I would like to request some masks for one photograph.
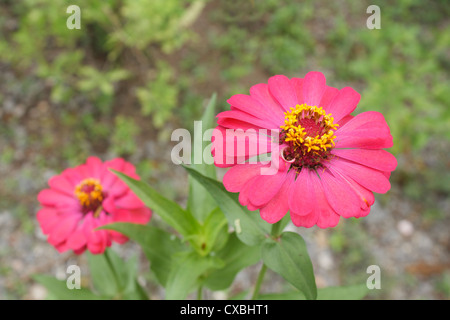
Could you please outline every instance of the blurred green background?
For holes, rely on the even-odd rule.
[[[192,129],[194,120],[199,120],[209,97],[216,92],[218,96],[218,111],[228,108],[226,101],[232,94],[247,93],[251,85],[264,82],[274,74],[302,77],[309,71],[323,71],[329,85],[340,88],[351,85],[363,96],[356,113],[371,110],[383,112],[395,141],[391,151],[398,159],[398,169],[391,175],[392,189],[388,194],[377,197],[377,204],[368,218],[344,220],[332,230],[300,229],[310,243],[319,285],[359,284],[367,278],[366,267],[371,264],[380,264],[385,286],[368,296],[377,299],[441,299],[450,297],[449,248],[448,224],[449,220],[450,164],[448,153],[450,146],[450,4],[444,0],[425,1],[417,0],[382,1],[206,0],[77,0],[1,0],[0,7],[0,299],[30,299],[43,297],[30,275],[35,272],[57,273],[58,265],[81,258],[69,254],[58,255],[41,235],[34,216],[38,208],[36,195],[46,184],[48,178],[67,167],[83,163],[88,155],[97,155],[104,159],[121,156],[137,165],[139,174],[168,196],[183,202],[187,191],[185,173],[170,162],[171,130],[182,127]],[[81,30],[68,30],[66,7],[76,3],[81,9]],[[369,30],[365,24],[370,15],[365,11],[371,3],[381,7],[381,29]]]

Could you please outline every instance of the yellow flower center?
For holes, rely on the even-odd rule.
[[[282,129],[280,138],[280,143],[285,143],[288,147],[283,150],[283,156],[287,161],[292,162],[295,167],[300,168],[303,166],[314,167],[320,164],[322,160],[328,158],[329,152],[335,145],[334,139],[336,138],[333,132],[337,129],[338,125],[333,123],[334,120],[331,114],[326,114],[322,107],[312,106],[304,104],[291,107],[289,111],[285,112],[285,123],[280,128]]]
[[[103,188],[99,180],[91,178],[87,178],[78,184],[75,189],[74,194],[78,198],[83,209],[83,212],[86,213],[90,211],[94,212],[94,216],[98,216],[102,209],[101,205],[104,199]]]

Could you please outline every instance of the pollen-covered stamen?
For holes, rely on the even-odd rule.
[[[98,218],[98,216],[102,210],[102,203],[105,197],[102,186],[99,180],[91,178],[88,178],[79,183],[76,187],[74,192],[76,196],[79,200],[82,207],[83,213],[93,212],[94,216]]]
[[[329,157],[329,152],[335,145],[334,141],[335,137],[334,132],[337,128],[338,124],[334,124],[332,115],[325,112],[322,107],[310,106],[304,104],[297,105],[285,113],[285,124],[280,127],[282,130],[280,138],[280,144],[285,143],[288,147],[283,150],[282,157],[293,164],[290,166],[298,169],[304,166],[313,168],[318,166]]]

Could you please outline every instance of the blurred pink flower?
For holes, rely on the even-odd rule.
[[[125,236],[117,232],[108,230],[94,230],[98,227],[115,222],[127,222],[141,224],[145,224],[151,219],[151,210],[144,206],[142,202],[116,175],[109,171],[110,168],[132,177],[138,179],[133,165],[120,158],[104,162],[95,157],[89,157],[85,164],[64,170],[61,174],[53,177],[49,180],[50,189],[44,189],[38,195],[38,200],[42,207],[37,214],[37,218],[44,234],[48,235],[48,240],[60,253],[71,249],[77,254],[81,254],[87,249],[94,254],[100,254],[115,241],[122,244],[128,240]]]
[[[360,100],[360,95],[349,86],[340,90],[326,85],[326,79],[321,72],[309,72],[302,78],[291,78],[281,75],[272,76],[266,84],[257,84],[250,88],[250,95],[236,94],[228,100],[231,110],[218,113],[218,125],[213,135],[213,154],[216,167],[230,167],[223,179],[224,187],[231,192],[239,192],[239,202],[250,210],[259,210],[261,217],[269,223],[276,223],[289,211],[292,222],[297,226],[310,227],[316,225],[321,228],[335,227],[341,218],[362,217],[368,214],[374,201],[373,192],[386,193],[390,188],[389,176],[397,164],[395,157],[383,149],[392,147],[393,143],[389,128],[382,114],[378,112],[364,112],[355,116],[351,115]],[[271,153],[270,163],[254,160],[256,156]],[[276,169],[271,175],[263,172],[277,162]]]

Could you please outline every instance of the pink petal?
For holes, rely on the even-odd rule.
[[[303,168],[297,177],[292,187],[290,188],[289,199],[288,201],[290,210],[298,215],[307,215],[313,211],[315,203],[314,193],[312,192],[313,188],[310,175],[311,175],[310,170],[306,168]]]
[[[69,196],[69,197],[73,197],[75,187],[72,183],[67,180],[66,175],[62,174],[60,175],[56,175],[49,179],[49,186],[53,189],[61,193],[63,193]]]
[[[110,214],[114,214],[114,213],[117,208],[116,209],[115,199],[117,199],[113,196],[109,195],[102,201],[103,210],[106,212]]]
[[[263,206],[269,202],[278,192],[286,179],[286,172],[280,171],[275,174],[271,175],[260,175],[253,181],[252,186],[253,192],[249,196],[250,203],[257,207]]]
[[[288,110],[292,107],[295,107],[299,101],[295,91],[290,81],[286,76],[282,75],[277,75],[269,78],[268,82],[269,90],[272,95],[280,104],[284,110]]]
[[[110,230],[109,233],[110,238],[114,241],[120,244],[122,244],[126,243],[129,239],[129,238],[122,234],[116,231],[112,230]]]
[[[65,177],[72,186],[72,188],[73,188],[81,182],[85,177],[81,175],[79,170],[76,168],[70,168],[66,169],[60,174]]]
[[[290,79],[291,84],[294,89],[295,92],[297,97],[297,103],[301,105],[302,104],[304,103],[303,90],[303,85],[304,79],[302,78],[297,78],[295,77]],[[284,120],[284,115],[283,118]]]
[[[87,243],[87,241],[84,230],[80,227],[78,227],[68,238],[66,242],[67,247],[75,251],[79,250],[85,247]]]
[[[325,192],[319,177],[317,174],[311,174],[311,179],[316,201],[316,205],[313,211],[317,217],[316,225],[320,228],[327,228],[336,226],[338,224],[340,217],[330,205],[325,195]]]
[[[324,93],[326,89],[326,80],[324,75],[320,72],[308,72],[305,76],[303,83],[303,93],[304,103],[311,106],[319,106],[321,100]]]
[[[126,222],[140,224],[146,224],[150,219],[152,214],[150,209],[149,209],[145,207],[141,207],[141,208],[131,210],[129,209],[120,209],[116,210],[113,216],[113,220],[116,222]]]
[[[261,209],[257,207],[252,205],[250,202],[247,206],[247,210],[251,211],[255,211],[259,209]]]
[[[325,90],[318,106],[321,107],[323,107],[329,114],[328,108],[330,104],[337,95],[339,92],[340,91],[336,88],[328,86],[327,85]]]
[[[295,173],[291,171],[292,172],[288,173],[281,187],[278,192],[264,207],[260,209],[261,218],[269,223],[275,223],[282,219],[289,210],[288,199],[289,190],[294,180]]]
[[[268,129],[274,129],[278,127],[276,123],[271,120],[265,119],[259,119],[254,116],[241,111],[235,110],[231,110],[222,112],[217,115],[218,120],[217,121],[218,124],[224,127],[234,129],[244,129],[242,130],[263,128]]]
[[[266,108],[269,113],[273,116],[273,122],[277,124],[279,123],[282,124],[284,119],[284,110],[282,106],[276,101],[270,93],[268,85],[264,83],[255,85],[250,88],[250,94],[253,99],[258,102]]]
[[[355,213],[354,217],[358,218],[367,216],[369,214],[371,207],[373,204],[375,200],[373,193],[373,192],[365,188],[356,182],[352,179],[348,177],[346,179],[347,181],[354,190],[360,199],[361,208],[359,212]]]
[[[100,218],[95,218],[91,215],[85,217],[84,230],[87,241],[87,247],[90,252],[94,254],[98,254],[103,253],[107,246],[111,244],[111,240],[110,240],[108,235],[108,231],[104,230],[94,230],[98,227],[102,225]]]
[[[101,174],[103,170],[103,164],[101,160],[97,157],[92,156],[87,159],[86,163],[86,167],[88,174],[87,176],[91,178],[99,179],[101,178]]]
[[[56,223],[49,235],[48,242],[53,245],[57,245],[65,241],[71,234],[76,227],[78,223],[81,219],[82,215],[72,214],[74,215],[66,215],[60,217],[60,221]]]
[[[245,161],[252,157],[262,154],[262,155],[271,152],[272,146],[279,147],[273,143],[270,135],[270,131],[262,129],[261,134],[257,131],[253,129],[244,131],[244,130],[225,129],[224,127],[218,126],[213,130],[212,139],[212,152],[214,159],[215,165],[221,167],[228,167]],[[262,133],[266,131],[266,135]]]
[[[230,192],[238,192],[243,189],[243,188],[248,181],[254,177],[261,174],[261,168],[262,168],[268,165],[256,164],[239,164],[229,169],[225,174],[223,178],[223,183],[226,189]]]
[[[115,201],[115,205],[117,208],[130,209],[139,209],[143,207],[144,205],[142,201],[130,190],[126,194],[121,197],[117,198]]]
[[[331,101],[330,105],[326,109],[327,113],[331,113],[333,118],[336,123],[341,119],[349,114],[354,111],[356,107],[360,100],[360,94],[350,87],[345,87],[339,91],[338,95]]]
[[[122,180],[118,179],[117,179],[115,183],[108,189],[106,190],[109,196],[115,197],[119,197],[121,196],[129,190],[129,188]],[[131,178],[135,178],[137,177],[133,177]]]
[[[324,171],[319,171],[320,179],[325,195],[328,202],[335,212],[345,218],[352,217],[356,215],[360,209],[360,200],[357,196],[353,190],[349,185],[341,176],[332,174],[329,169]]]
[[[253,183],[258,176],[255,176],[249,180],[248,181],[241,190],[239,194],[239,201],[242,206],[246,206],[250,205],[249,197],[253,191]]]
[[[397,161],[395,157],[387,151],[383,150],[359,149],[333,149],[332,153],[340,157],[354,162],[359,163],[372,168],[382,171],[394,171],[397,165]]]
[[[335,227],[339,222],[340,217],[337,213],[332,210],[330,211],[325,211],[320,214],[317,221],[317,225],[318,227],[323,229]]]
[[[359,197],[361,210],[355,217],[359,217],[367,215],[370,210],[370,208],[373,204],[375,200],[373,193],[356,182],[352,179],[348,177],[347,176],[346,180],[357,195]]]
[[[356,148],[373,149],[390,148],[393,144],[388,125],[381,114],[377,112],[364,112],[354,117],[341,127],[335,132],[336,138],[335,140],[336,144],[336,148]]]
[[[86,249],[86,246],[83,247],[79,249],[75,250],[74,249],[74,253],[77,255],[80,255],[84,253]]]
[[[62,242],[53,246],[57,249],[57,250],[60,254],[61,253],[68,251],[70,249],[67,245],[66,242]]]
[[[110,188],[115,182],[118,179],[116,175],[112,173],[109,169],[113,169],[117,171],[122,172],[123,169],[125,165],[125,160],[121,158],[115,158],[115,159],[107,161],[104,164],[104,168],[103,174],[101,178],[101,181],[102,185],[106,190]]]
[[[53,208],[45,207],[44,207],[37,212],[37,219],[44,234],[49,234],[60,220],[60,218],[57,210]]]
[[[295,226],[300,227],[310,228],[314,226],[317,222],[319,215],[316,211],[311,212],[310,214],[304,215],[298,215],[291,211],[290,214],[291,220]]]
[[[52,189],[45,189],[41,191],[40,191],[37,198],[40,203],[44,206],[51,206],[60,207],[64,206],[68,207],[72,207],[76,208],[78,204],[78,200],[73,196],[69,196],[66,194],[57,191]]]
[[[381,171],[371,168],[352,162],[346,160],[341,158],[333,158],[330,162],[330,166],[340,171],[344,175],[348,176],[354,180],[362,186],[374,192],[381,193],[386,193],[390,188],[390,183],[388,178]]]
[[[352,115],[347,115],[337,122],[336,123],[340,126],[338,127],[343,127],[347,122],[354,118],[354,116]]]
[[[389,132],[389,128],[382,114],[378,112],[372,111],[368,111],[359,114],[354,117],[344,125],[338,128],[337,132],[338,132],[342,135],[350,134],[356,130],[370,129],[372,128],[381,129]]]
[[[241,111],[245,113],[253,116],[260,119],[265,120],[273,126],[276,127],[278,123],[272,119],[276,119],[270,111],[270,109],[266,108],[261,104],[250,96],[242,94],[236,94],[226,101],[231,105],[231,110]]]
[[[139,180],[140,178],[136,173],[136,169],[134,165],[133,164],[129,162],[125,162],[123,170],[121,172],[125,174],[134,179]]]

